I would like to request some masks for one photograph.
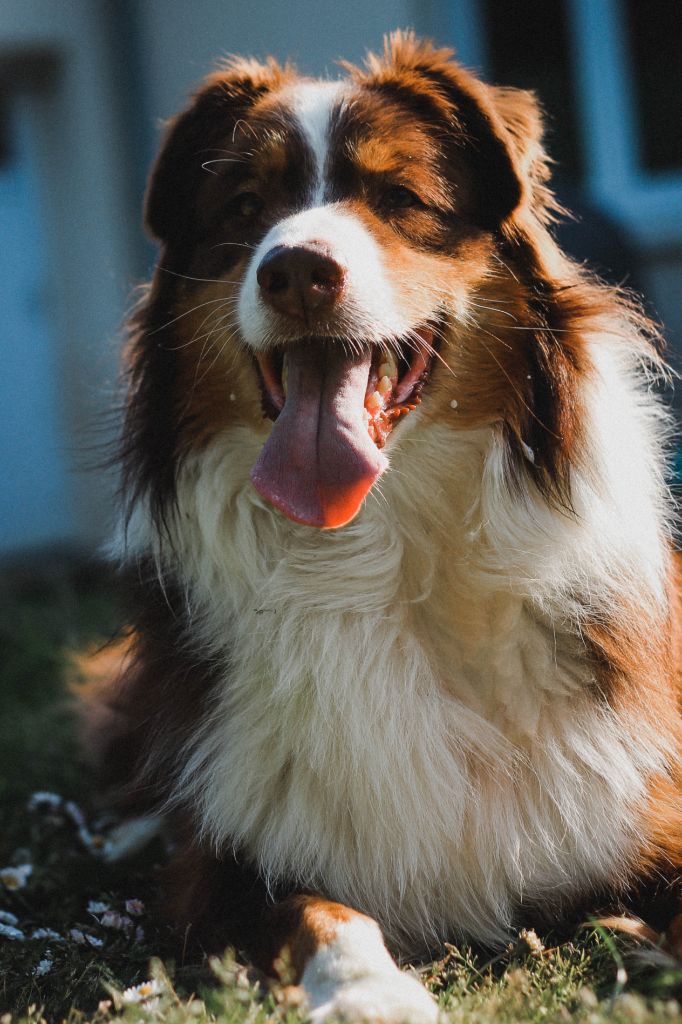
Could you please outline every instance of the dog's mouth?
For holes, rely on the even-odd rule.
[[[258,354],[256,360],[260,378],[264,412],[275,423],[250,476],[258,492],[289,518],[314,527],[334,528],[353,520],[368,492],[388,464],[382,449],[396,421],[416,408],[433,365],[435,330],[428,326],[412,332],[409,339],[390,346],[373,344],[359,346],[357,352],[338,339],[318,338],[306,339]]]

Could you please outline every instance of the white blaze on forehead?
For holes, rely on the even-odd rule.
[[[305,208],[273,224],[253,253],[239,291],[237,309],[241,334],[246,344],[257,350],[263,350],[278,340],[282,317],[269,308],[261,295],[257,279],[258,266],[268,252],[277,247],[304,246],[312,242],[324,244],[329,251],[346,269],[344,296],[335,310],[334,332],[348,336],[370,338],[376,342],[402,336],[414,327],[414,317],[407,313],[395,288],[382,247],[367,226],[357,215],[340,203],[331,202],[325,194],[332,116],[352,93],[353,86],[347,82],[307,81],[292,86],[283,97],[315,161],[315,182],[306,199]]]
[[[291,103],[294,115],[315,158],[316,174],[315,205],[321,201],[324,187],[324,173],[329,147],[329,133],[332,112],[339,104],[348,88],[348,83],[341,81],[334,82],[326,81],[311,81],[297,84],[292,91]]]

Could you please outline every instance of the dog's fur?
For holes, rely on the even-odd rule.
[[[397,975],[374,924],[377,919],[392,947],[404,955],[434,949],[446,938],[503,943],[520,919],[553,920],[591,904],[629,899],[660,878],[676,882],[682,862],[678,584],[663,463],[667,423],[653,384],[662,370],[654,333],[632,301],[596,280],[557,249],[540,116],[531,94],[486,86],[453,62],[449,53],[400,33],[339,84],[307,80],[273,62],[232,61],[205,81],[190,106],[170,126],[147,196],[147,225],[162,245],[158,270],[133,319],[126,360],[129,388],[122,452],[124,516],[116,551],[139,575],[139,614],[115,686],[107,763],[132,812],[169,814],[182,838],[174,869],[176,923],[206,949],[231,942],[270,971],[286,945],[319,1021],[330,1013],[352,1018],[431,1020],[434,1011],[411,977]],[[274,355],[306,342],[313,363],[319,351],[341,351],[350,362],[368,344],[431,352],[426,386],[387,437],[381,475],[363,502],[343,492],[343,512],[308,513],[289,495],[264,487],[261,466],[278,388],[267,376]],[[325,312],[276,306],[256,274],[272,248],[320,247],[344,268],[343,292]],[[307,469],[292,463],[278,468],[286,487]],[[334,466],[318,468],[321,495]]]

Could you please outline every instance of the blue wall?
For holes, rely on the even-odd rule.
[[[0,449],[2,453],[0,489],[0,546],[6,550],[67,540],[72,528],[69,506],[65,434],[59,413],[63,413],[57,351],[49,314],[49,272],[39,199],[38,169],[27,119],[23,114],[21,101],[14,97],[5,129],[5,158],[0,165],[0,310]]]

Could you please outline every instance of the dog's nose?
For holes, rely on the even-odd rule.
[[[322,245],[310,243],[305,245],[291,246],[276,246],[266,253],[257,269],[257,280],[265,301],[277,310],[295,318],[307,320],[310,316],[327,310],[334,305],[343,290],[346,273],[346,267]]]

